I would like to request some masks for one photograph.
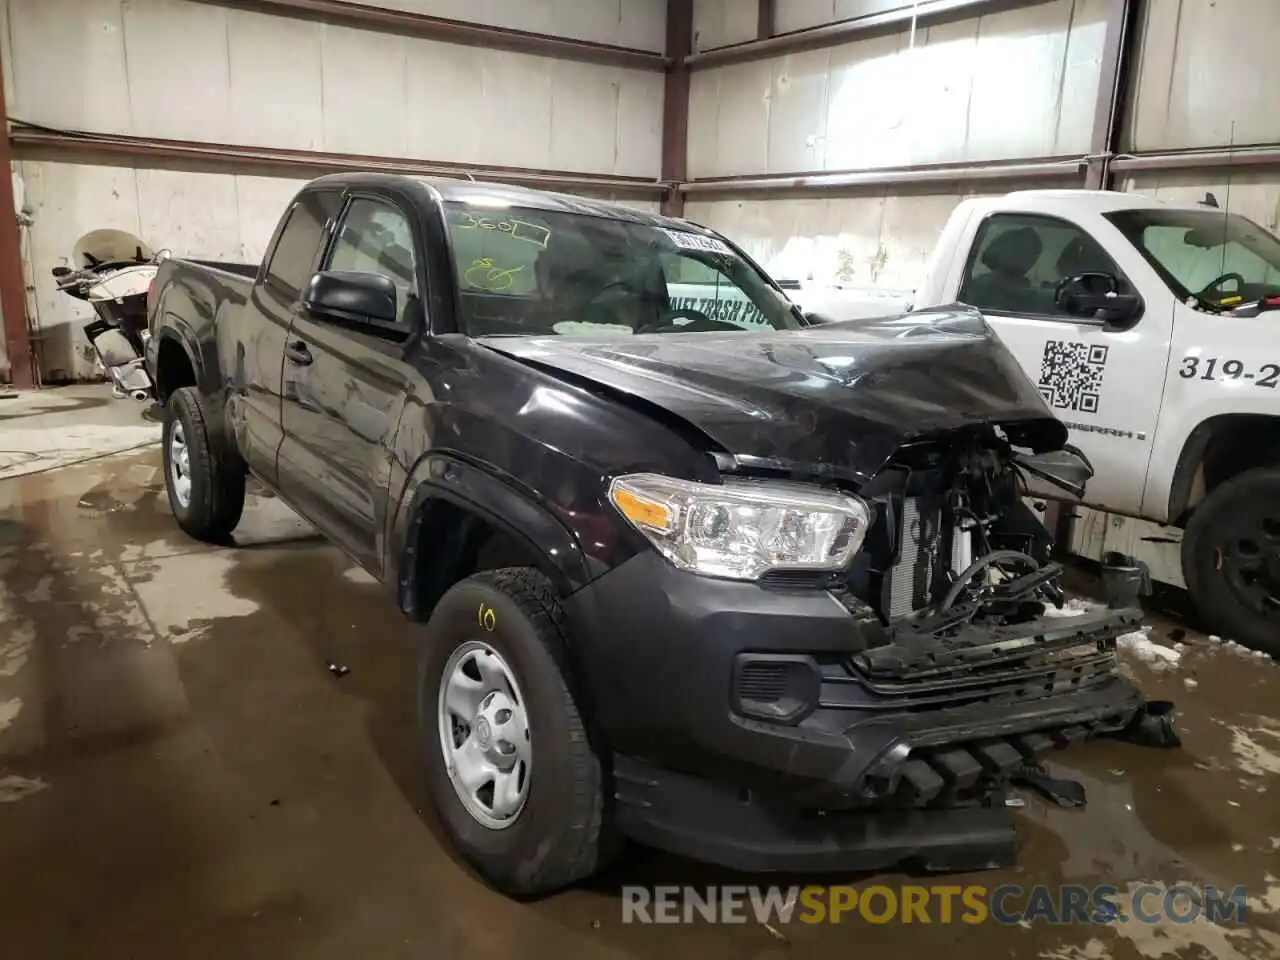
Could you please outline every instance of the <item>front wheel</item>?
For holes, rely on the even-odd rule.
[[[601,862],[605,841],[602,765],[567,679],[563,612],[549,580],[530,568],[508,568],[474,575],[453,586],[437,604],[424,633],[418,685],[419,728],[433,804],[455,848],[490,884],[514,897],[537,897],[570,885],[592,874]]]
[[[238,524],[243,511],[246,482],[245,474],[218,459],[210,443],[203,409],[196,388],[184,387],[173,392],[166,405],[162,439],[166,486],[171,509],[180,528],[199,541],[223,543]]]
[[[1186,527],[1182,549],[1182,560],[1186,585],[1199,613],[1212,630],[1252,648],[1280,658],[1280,468],[1261,468],[1244,472],[1218,486],[1196,509]]]

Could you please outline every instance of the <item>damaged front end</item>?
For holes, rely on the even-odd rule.
[[[1038,456],[1017,452],[994,427],[980,426],[902,448],[859,493],[874,515],[863,551],[837,593],[851,610],[877,617],[881,629],[862,651],[821,661],[822,704],[846,713],[845,736],[875,742],[877,728],[892,727],[891,743],[866,770],[855,805],[896,808],[1003,804],[1010,786],[1027,785],[1071,806],[1083,802],[1082,791],[1053,781],[1039,764],[1046,753],[1095,736],[1117,737],[1148,745],[1177,746],[1171,704],[1150,704],[1118,668],[1116,638],[1141,628],[1141,609],[1074,609],[1064,604],[1060,565],[1052,560],[1052,539],[1025,500],[1029,476],[1081,492],[1092,468],[1071,449]]]

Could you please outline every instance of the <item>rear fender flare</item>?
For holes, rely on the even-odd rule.
[[[418,614],[413,586],[419,528],[428,502],[439,499],[470,511],[526,546],[538,561],[538,568],[549,577],[563,596],[568,596],[594,579],[576,536],[531,494],[481,467],[456,457],[435,454],[424,457],[411,472],[394,516],[390,555],[398,604],[404,613],[413,619]]]

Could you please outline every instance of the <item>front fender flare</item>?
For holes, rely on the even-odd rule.
[[[413,619],[417,614],[412,575],[415,563],[419,530],[426,504],[432,500],[443,500],[474,513],[527,547],[539,561],[539,569],[551,579],[563,596],[574,593],[604,571],[593,569],[594,562],[586,556],[573,532],[530,492],[467,460],[444,454],[429,454],[421,459],[410,473],[392,520],[388,564],[400,609]]]

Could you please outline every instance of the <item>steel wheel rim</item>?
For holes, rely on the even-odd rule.
[[[170,483],[174,494],[180,505],[185,509],[190,505],[192,489],[189,449],[185,441],[185,433],[181,421],[174,420],[171,426],[168,446]]]
[[[441,676],[438,693],[438,727],[441,751],[449,778],[461,803],[473,819],[490,830],[507,829],[519,819],[528,798],[531,769],[531,742],[526,703],[511,667],[493,647],[475,640],[465,642],[452,653]]]
[[[1266,509],[1249,511],[1243,516],[1237,516],[1219,533],[1215,564],[1223,574],[1229,588],[1236,598],[1254,613],[1272,621],[1280,619],[1280,517],[1272,514],[1280,512]]]

